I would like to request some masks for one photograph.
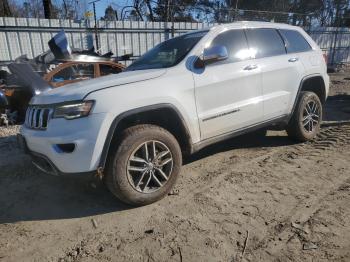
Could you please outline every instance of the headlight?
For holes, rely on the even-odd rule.
[[[89,115],[90,111],[91,111],[94,104],[94,101],[76,101],[74,102],[70,102],[56,106],[54,110],[53,118],[64,118],[68,120],[84,117]]]

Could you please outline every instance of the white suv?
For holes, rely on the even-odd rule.
[[[248,132],[274,125],[286,128],[289,136],[300,141],[312,140],[319,131],[323,105],[328,95],[329,79],[322,51],[301,28],[282,24],[254,22],[240,22],[216,26],[210,29],[192,32],[163,42],[146,53],[121,73],[61,87],[34,97],[31,101],[19,139],[37,167],[48,173],[59,174],[96,172],[103,177],[110,191],[124,202],[135,205],[142,205],[154,202],[168,193],[179,175],[183,154],[191,154],[210,144]]]

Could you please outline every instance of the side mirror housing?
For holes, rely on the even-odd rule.
[[[217,45],[204,49],[203,55],[203,59],[202,60],[204,64],[208,64],[213,63],[220,61],[226,60],[228,57],[228,52],[225,46],[220,45]]]

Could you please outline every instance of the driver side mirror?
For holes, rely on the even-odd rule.
[[[202,60],[205,65],[216,62],[226,60],[228,57],[228,52],[225,46],[220,45],[217,45],[204,49],[203,55],[203,59]]]

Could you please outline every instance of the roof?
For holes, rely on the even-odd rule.
[[[251,21],[240,21],[238,22],[228,23],[217,25],[212,27],[211,30],[229,29],[240,28],[258,28],[265,27],[272,28],[289,29],[300,30],[301,28],[299,27],[286,24],[282,23],[265,22]]]

